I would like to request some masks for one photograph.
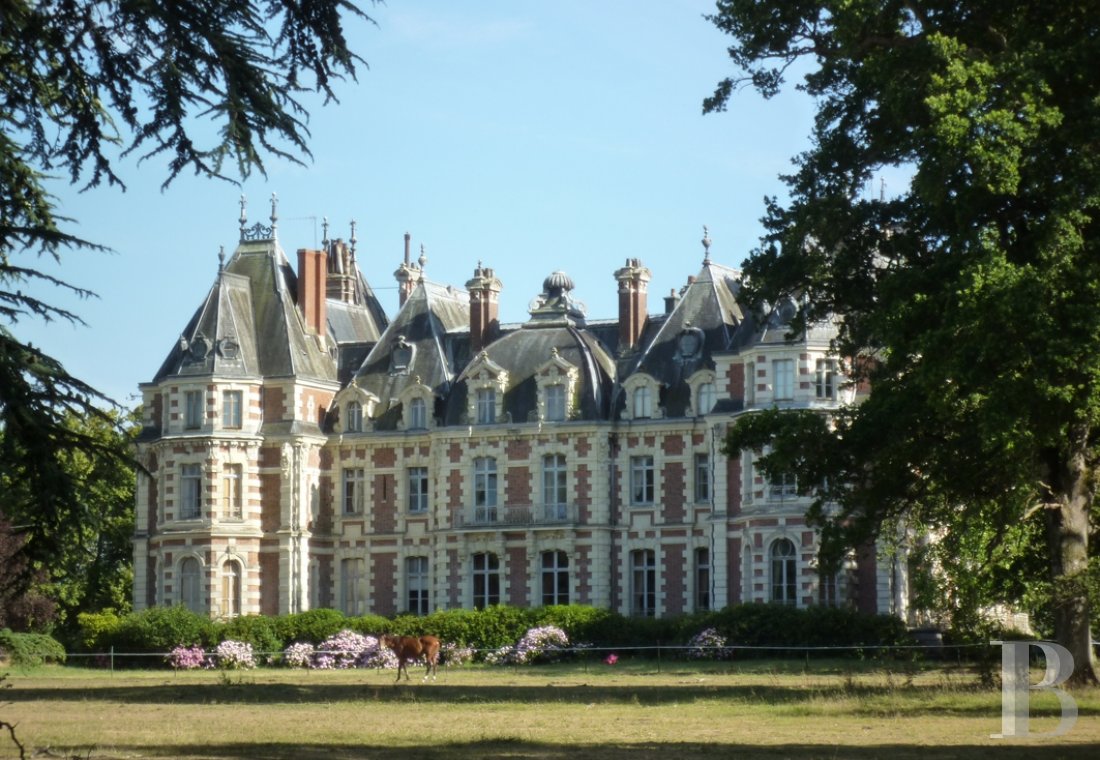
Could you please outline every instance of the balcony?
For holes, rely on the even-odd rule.
[[[576,504],[561,504],[557,505],[502,505],[467,508],[458,515],[456,528],[513,527],[540,526],[558,526],[576,523],[579,510]]]

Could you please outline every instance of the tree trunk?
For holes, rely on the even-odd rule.
[[[1095,685],[1099,683],[1090,630],[1090,609],[1087,586],[1089,526],[1089,514],[1093,496],[1090,484],[1090,474],[1085,446],[1086,430],[1075,430],[1065,452],[1051,474],[1051,493],[1046,512],[1053,592],[1055,640],[1070,652],[1074,660],[1073,674],[1067,684],[1075,686]]]

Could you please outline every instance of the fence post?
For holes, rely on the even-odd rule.
[[[115,646],[111,645],[110,650],[110,671],[113,676],[114,670],[114,647]]]

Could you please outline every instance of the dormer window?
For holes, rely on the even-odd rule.
[[[415,347],[407,341],[403,335],[398,337],[396,344],[393,349],[391,355],[391,364],[390,375],[408,374],[415,354]]]
[[[496,420],[496,393],[494,388],[478,388],[476,398],[476,418],[477,424],[493,424]]]
[[[423,398],[412,398],[409,405],[409,416],[408,425],[409,429],[423,429],[427,428],[427,415],[426,404]]]
[[[361,403],[357,401],[349,401],[346,406],[346,423],[345,428],[347,432],[351,432],[358,433],[363,431],[363,408]]]
[[[715,384],[710,382],[704,382],[699,385],[696,396],[697,396],[696,410],[698,415],[704,415],[712,411],[717,401],[717,396]]]
[[[551,421],[564,421],[566,418],[566,398],[565,387],[562,383],[545,386],[546,420]]]
[[[647,386],[640,386],[634,389],[632,396],[632,415],[634,419],[648,418],[652,416],[652,404],[651,389]]]

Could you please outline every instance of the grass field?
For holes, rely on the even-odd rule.
[[[132,758],[320,760],[440,758],[657,758],[684,760],[754,757],[781,758],[920,758],[1095,758],[1100,756],[1100,689],[1073,692],[1080,717],[1066,736],[1003,740],[989,738],[1001,728],[1000,690],[979,686],[973,674],[948,667],[893,671],[865,663],[798,663],[770,661],[712,664],[622,661],[612,667],[599,663],[503,668],[471,667],[442,671],[437,682],[394,685],[392,671],[297,671],[274,669],[238,672],[192,671],[106,672],[67,667],[11,668],[0,692],[0,719],[14,725],[28,757],[99,759]],[[1060,712],[1056,695],[1032,692],[1031,731],[1052,731]],[[18,757],[17,748],[1,736],[0,758]]]

